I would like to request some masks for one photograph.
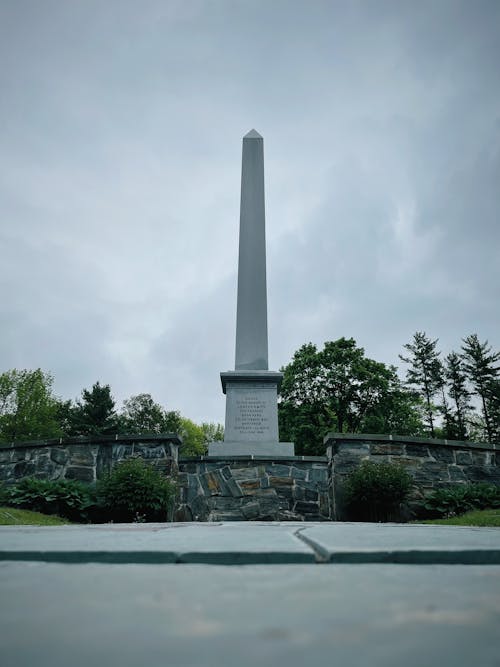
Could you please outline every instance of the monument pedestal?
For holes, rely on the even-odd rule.
[[[221,442],[214,442],[209,445],[208,456],[236,456],[240,455],[271,456],[294,456],[294,443],[280,443],[278,431],[277,398],[283,375],[278,372],[253,370],[249,371],[238,370],[221,373],[222,389],[226,397],[225,439]]]

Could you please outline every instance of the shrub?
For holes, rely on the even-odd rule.
[[[500,487],[486,483],[479,483],[467,485],[458,485],[444,489],[438,489],[428,496],[423,504],[429,518],[447,518],[460,515],[475,509],[494,509],[500,507]]]
[[[96,493],[94,488],[81,482],[70,480],[62,480],[52,481],[33,478],[26,478],[7,490],[6,495],[6,504],[46,514],[54,514],[76,522],[87,522],[96,506]]]
[[[98,492],[100,501],[108,515],[109,519],[117,522],[144,521],[166,521],[169,508],[173,500],[174,490],[173,484],[149,464],[140,458],[131,458],[117,464],[113,471],[98,484]]]
[[[412,478],[403,467],[390,463],[375,463],[368,461],[363,461],[359,467],[348,476],[344,489],[347,508],[349,517],[355,520],[376,521],[389,521],[394,514],[398,514],[401,505],[408,496],[412,483]]]

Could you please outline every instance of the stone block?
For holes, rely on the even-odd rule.
[[[22,448],[23,449],[14,449],[12,453],[11,460],[13,462],[19,462],[24,461],[28,459],[28,453],[26,449]]]
[[[112,459],[114,462],[129,458],[132,456],[133,450],[133,446],[130,444],[113,443],[112,448]]]
[[[193,521],[193,517],[190,509],[187,505],[183,504],[175,509],[173,517],[173,522],[189,522]]]
[[[243,493],[245,494],[253,492],[260,490],[261,486],[259,479],[255,479],[251,480],[243,480],[239,481],[239,485]]]
[[[11,461],[13,450],[8,449],[0,448],[0,463],[6,463]]]
[[[438,447],[429,446],[428,449],[430,456],[437,461],[440,461],[451,464],[455,463],[455,458],[453,449],[446,446]]]
[[[290,477],[283,477],[269,476],[269,485],[273,487],[281,487],[285,486],[289,487],[294,485],[294,480]]]
[[[232,478],[226,480],[226,485],[229,492],[232,497],[240,497],[244,495],[242,490],[236,481]]]
[[[462,468],[456,465],[450,465],[448,471],[449,469],[450,480],[454,482],[466,482],[467,478]]]
[[[371,446],[370,450],[372,455],[388,455],[397,456],[404,455],[404,445],[397,443],[378,443],[374,442]]]
[[[321,515],[329,519],[333,518],[331,515],[330,501],[330,497],[329,493],[323,492],[319,494],[319,510]]]
[[[270,464],[265,467],[266,471],[270,476],[279,477],[290,477],[290,466],[285,465],[281,464]]]
[[[326,483],[328,480],[328,468],[325,466],[321,466],[313,465],[309,472],[309,480],[315,482],[322,482]]]
[[[346,456],[367,456],[370,454],[371,444],[366,442],[343,442],[338,444],[337,455]]]
[[[429,454],[428,447],[422,444],[405,444],[406,456],[421,458],[428,458]]]
[[[500,485],[500,469],[495,466],[481,466],[473,465],[466,468],[465,471],[468,480],[472,482],[488,482],[493,484]]]
[[[69,459],[71,466],[93,466],[95,462],[95,458],[94,453],[90,445],[69,445]]]
[[[349,456],[342,454],[335,457],[334,465],[334,469],[336,474],[348,474],[355,470],[359,465],[361,460],[360,457]]]
[[[199,475],[199,479],[204,493],[208,496],[213,495],[230,495],[226,483],[219,470],[213,470]]]
[[[290,474],[292,478],[296,480],[299,479],[303,480],[307,480],[308,474],[308,470],[292,466],[290,469]]]
[[[26,461],[20,461],[15,464],[13,468],[13,476],[17,479],[21,479],[25,477],[29,477],[34,475],[36,471],[36,466],[34,462]]]
[[[415,470],[414,477],[415,481],[420,482],[424,482],[449,481],[449,475],[448,466],[443,463],[435,461],[424,461],[420,467]]]
[[[76,480],[88,483],[91,483],[95,482],[94,473],[94,468],[81,466],[71,465],[66,470],[65,476],[67,480],[68,479]]]
[[[472,455],[470,451],[456,451],[455,458],[456,456],[456,461],[457,465],[468,465],[472,463]]]
[[[208,522],[223,522],[244,521],[245,517],[240,510],[234,510],[232,511],[227,511],[211,512],[208,517]]]
[[[254,479],[258,477],[258,472],[257,467],[252,467],[248,468],[232,468],[232,476],[236,481]]]
[[[205,496],[199,495],[195,497],[191,500],[189,504],[194,521],[206,521],[209,513],[208,506]]]
[[[245,489],[245,496],[257,496],[260,498],[272,499],[273,498],[277,499],[278,495],[275,488],[258,488],[254,489]]]
[[[301,514],[318,514],[319,508],[318,503],[312,502],[301,501],[297,501],[294,506],[294,511]]]
[[[471,452],[472,456],[472,462],[474,466],[482,466],[487,465],[489,464],[489,460],[488,453],[483,451],[473,451]]]
[[[241,506],[241,512],[247,520],[254,520],[260,517],[261,512],[261,508],[258,502],[252,501]]]

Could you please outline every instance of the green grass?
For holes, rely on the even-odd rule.
[[[489,509],[487,510],[472,510],[462,515],[446,519],[440,519],[421,521],[417,523],[447,525],[472,526],[495,527],[500,527],[500,510],[496,509]]]
[[[57,516],[51,516],[26,510],[8,507],[0,507],[0,525],[46,525],[48,526],[68,524],[68,521]]]

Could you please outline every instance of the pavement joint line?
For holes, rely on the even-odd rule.
[[[301,533],[309,527],[306,526],[298,528],[294,533],[294,536],[301,540],[306,545],[313,550],[317,564],[321,564],[329,562],[330,555],[328,551],[315,541],[305,535]]]

